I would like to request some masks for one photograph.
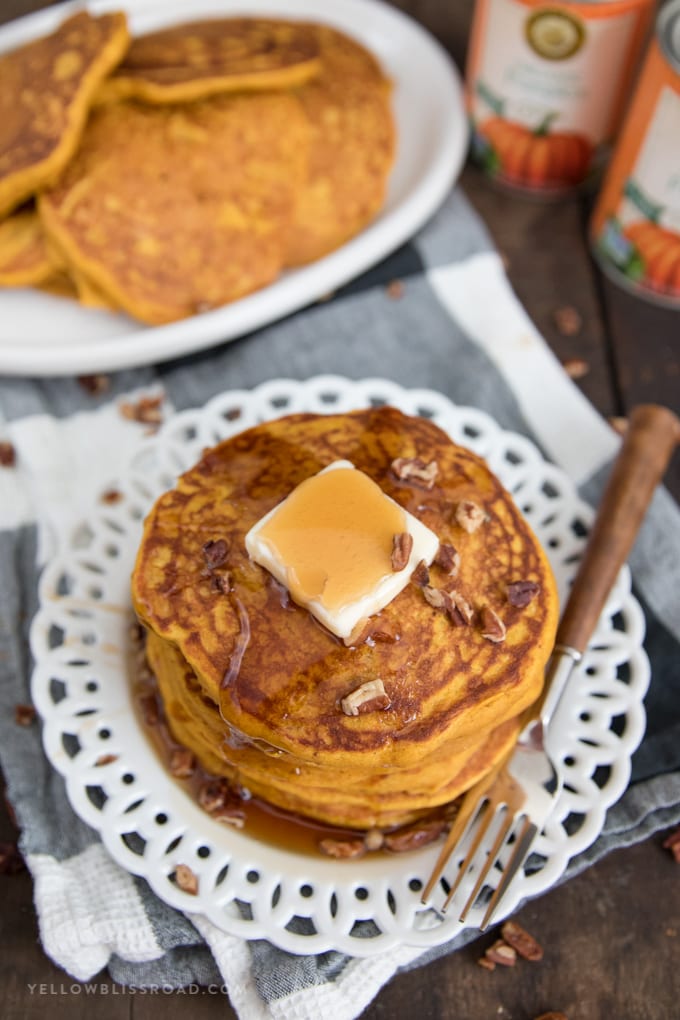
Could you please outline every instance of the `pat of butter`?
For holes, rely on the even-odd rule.
[[[416,565],[421,561],[431,564],[440,542],[433,532],[383,492],[375,482],[348,461],[337,461],[301,483],[278,505],[252,527],[244,538],[250,558],[265,568],[287,588],[293,600],[305,608],[338,637],[347,639],[363,619],[379,612],[405,588]],[[403,533],[411,534],[413,546],[406,566],[399,571],[392,568],[393,537]]]

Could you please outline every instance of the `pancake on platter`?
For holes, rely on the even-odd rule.
[[[32,205],[17,210],[0,223],[0,286],[9,287],[37,286],[52,277],[58,267],[58,260],[50,249],[37,213]]]
[[[283,230],[291,217],[294,195],[307,172],[308,124],[298,99],[284,92],[215,97],[196,103],[162,107],[126,102],[102,106],[92,112],[78,152],[56,186],[40,196],[39,211],[46,231],[70,267],[82,275],[114,305],[146,323],[161,324],[214,308],[267,284],[277,276],[282,265]]]
[[[122,12],[94,17],[83,11],[70,17],[52,34],[0,56],[0,216],[8,212],[57,178],[76,150],[86,119],[91,99],[102,80],[122,58],[129,42],[126,19]]]
[[[319,47],[315,31],[311,26],[273,19],[239,17],[196,21],[179,24],[135,38],[123,61],[99,89],[95,101],[99,103],[134,98],[153,103],[185,102],[224,92],[284,89],[303,84],[320,71]]]
[[[322,63],[322,73],[296,91],[312,126],[309,177],[296,202],[295,217],[288,236],[285,264],[292,267],[307,263],[330,252],[354,236],[372,220],[384,202],[388,177],[395,153],[395,132],[390,103],[391,86],[374,57],[357,42],[335,29],[317,25],[315,29],[318,37]]]
[[[254,427],[210,449],[155,506],[147,519],[131,583],[135,610],[148,631],[147,655],[156,676],[172,738],[190,749],[209,772],[223,776],[272,805],[316,821],[354,830],[405,825],[455,798],[489,770],[513,745],[522,711],[538,697],[556,628],[558,605],[553,575],[540,545],[510,497],[480,458],[454,443],[432,422],[383,408],[338,415],[293,415]],[[436,535],[440,545],[429,571],[421,562],[398,594],[343,642],[287,596],[286,589],[248,555],[245,539],[250,529],[303,482],[337,461],[348,461]],[[347,698],[374,681],[383,688],[352,712]]]

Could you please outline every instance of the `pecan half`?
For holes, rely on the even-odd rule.
[[[35,707],[29,704],[17,704],[15,707],[15,720],[16,724],[25,727],[31,726],[36,717],[36,711]]]
[[[191,895],[197,895],[199,886],[198,878],[191,868],[184,864],[177,864],[174,875],[178,887],[183,891]]]
[[[408,531],[393,535],[393,541],[391,557],[391,564],[393,571],[397,572],[403,570],[408,564],[413,547],[413,537]]]
[[[458,503],[455,513],[455,521],[460,526],[468,533],[474,533],[487,519],[487,515],[485,511],[475,503],[469,500],[464,500]]]
[[[485,951],[485,957],[492,962],[506,967],[515,965],[517,956],[516,950],[502,939],[499,939]]]
[[[435,558],[435,563],[451,577],[455,577],[458,573],[460,566],[460,555],[454,546],[449,544],[440,544],[438,551]]]
[[[355,838],[339,839],[328,837],[319,841],[318,846],[321,851],[328,856],[338,859],[348,859],[360,857],[366,852],[365,840],[359,837]]]
[[[411,580],[418,585],[422,587],[429,585],[430,577],[428,568],[425,560],[420,560],[414,569],[411,576]]]
[[[390,707],[391,702],[381,679],[375,679],[364,683],[358,688],[341,700],[341,706],[343,713],[349,716],[355,716],[377,710],[384,710]]]
[[[438,465],[436,461],[425,462],[420,458],[402,458],[394,459],[391,465],[391,470],[399,480],[416,483],[427,489],[432,489],[438,473]]]
[[[504,940],[515,949],[519,956],[530,961],[540,961],[543,957],[543,949],[533,936],[532,936],[516,922],[510,920],[504,923],[501,929],[501,934]]]
[[[212,539],[208,541],[203,545],[202,550],[206,566],[209,570],[213,570],[223,565],[226,560],[229,549],[228,542],[222,538],[220,539]]]
[[[505,625],[494,610],[487,606],[483,606],[480,611],[479,618],[480,629],[484,638],[495,643],[499,643],[505,640],[506,634],[506,629]]]
[[[507,598],[510,604],[518,608],[526,608],[540,590],[540,585],[532,581],[521,580],[510,583],[506,587]]]
[[[15,448],[11,442],[3,440],[4,441],[0,441],[0,466],[9,468],[14,466],[16,462],[16,453]]]
[[[187,778],[191,776],[195,770],[196,762],[194,754],[187,748],[180,747],[172,750],[169,760],[168,767],[171,774],[177,778]]]
[[[414,823],[390,833],[385,834],[384,841],[385,848],[391,852],[398,853],[414,850],[432,843],[443,833],[447,826],[445,818],[437,818]]]

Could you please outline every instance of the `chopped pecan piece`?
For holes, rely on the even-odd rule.
[[[178,864],[175,869],[175,879],[179,888],[190,895],[197,895],[199,886],[198,878],[191,868],[184,864]]]
[[[384,845],[387,850],[397,853],[418,849],[435,841],[443,833],[447,826],[446,820],[442,817],[433,819],[419,821],[390,833],[385,834]]]
[[[366,849],[370,852],[374,852],[382,848],[384,844],[384,834],[380,829],[374,828],[367,831],[364,836],[364,844]]]
[[[553,318],[556,326],[561,335],[570,337],[578,334],[581,330],[583,321],[581,315],[575,307],[571,306],[565,306],[554,309]]]
[[[492,963],[504,966],[514,966],[516,962],[517,954],[515,949],[506,943],[503,939],[499,939],[491,946],[486,950],[485,955]]]
[[[501,929],[501,934],[504,940],[515,949],[519,956],[530,961],[540,961],[543,957],[543,950],[539,943],[524,929],[520,925],[510,920],[505,922]]]
[[[77,377],[77,381],[83,390],[90,395],[95,396],[99,395],[107,391],[110,387],[110,378],[103,374],[93,374],[89,375],[82,375]]]
[[[226,594],[234,590],[232,576],[229,571],[223,571],[223,572],[211,574],[211,589],[216,592],[220,592]]]
[[[364,683],[340,701],[343,713],[349,716],[355,716],[377,710],[384,710],[390,707],[391,702],[381,679],[375,679]]]
[[[440,544],[438,551],[435,558],[435,563],[443,570],[452,577],[457,576],[460,566],[460,555],[454,546],[449,544]]]
[[[511,605],[518,608],[526,608],[540,590],[540,585],[532,581],[525,581],[521,580],[508,584],[506,588],[507,598]]]
[[[411,580],[418,585],[422,587],[428,586],[430,578],[428,568],[426,562],[422,560],[418,562],[411,575]]]
[[[413,537],[408,531],[393,535],[393,544],[391,558],[391,563],[393,571],[397,572],[403,570],[408,564],[413,547]]]
[[[420,458],[402,458],[394,459],[390,468],[399,480],[416,483],[428,489],[432,488],[438,474],[438,465],[436,461],[426,463]]]
[[[144,721],[147,725],[152,726],[158,725],[160,721],[160,713],[157,699],[154,693],[143,695],[140,699],[140,705]]]
[[[572,380],[577,380],[586,376],[590,370],[590,365],[588,361],[578,358],[571,358],[562,362],[563,369]]]
[[[398,279],[395,279],[390,281],[386,289],[388,297],[394,300],[398,300],[403,297],[405,290],[404,282]]]
[[[17,704],[15,707],[15,720],[16,724],[25,727],[30,726],[34,721],[36,717],[36,711],[35,707],[29,704]]]
[[[194,754],[187,748],[180,747],[172,750],[169,760],[168,767],[171,774],[177,778],[189,778],[195,771],[196,762]]]
[[[23,858],[16,844],[3,841],[0,845],[0,874],[7,875],[15,875],[27,869]]]
[[[374,642],[383,643],[393,643],[398,640],[399,635],[395,630],[392,624],[383,618],[379,617],[372,622],[367,637]]]
[[[609,416],[608,422],[612,429],[618,434],[622,436],[627,432],[629,425],[629,419],[624,416]]]
[[[546,1012],[535,1018],[535,1020],[568,1020],[567,1015],[560,1011],[551,1011]]]
[[[117,761],[119,756],[116,754],[110,753],[106,753],[101,755],[96,759],[95,764],[96,767],[102,767]]]
[[[485,956],[484,956],[477,959],[477,964],[485,969],[491,971],[495,971],[496,964],[491,960]]]
[[[242,829],[245,824],[245,812],[241,804],[229,804],[211,813],[211,816],[216,820],[237,829]]]
[[[452,590],[443,592],[445,599],[445,608],[452,622],[458,626],[463,625],[467,626],[471,623],[473,616],[473,611],[471,605],[458,591]]]
[[[670,850],[673,855],[676,862],[680,863],[680,827],[669,834],[662,843],[663,848]]]
[[[213,570],[223,565],[226,560],[228,554],[229,548],[228,542],[224,539],[211,539],[203,545],[202,549],[206,565],[209,570]]]
[[[338,859],[348,859],[360,857],[366,852],[365,840],[359,837],[355,838],[339,839],[328,837],[319,841],[319,849],[328,856]]]
[[[151,396],[142,396],[134,403],[128,401],[124,401],[119,404],[119,411],[123,418],[147,425],[159,425],[162,421],[162,416],[161,405],[164,399],[163,394]]]
[[[506,629],[505,625],[494,610],[487,606],[481,607],[479,621],[483,638],[495,643],[499,643],[505,640],[506,634]]]
[[[198,795],[199,803],[208,813],[212,814],[234,804],[240,803],[239,799],[227,780],[223,778],[216,778],[207,781],[200,787]]]
[[[123,495],[119,490],[113,489],[108,489],[101,493],[100,497],[100,501],[106,505],[114,505],[118,503],[123,499]]]
[[[9,468],[14,466],[16,462],[16,453],[15,448],[11,442],[4,440],[0,442],[0,466]]]
[[[446,604],[445,594],[442,589],[437,589],[429,584],[423,587],[423,594],[427,602],[436,609],[446,609]]]
[[[468,533],[474,533],[487,519],[487,515],[485,511],[475,503],[469,500],[464,500],[458,503],[455,513],[455,521],[459,525]]]

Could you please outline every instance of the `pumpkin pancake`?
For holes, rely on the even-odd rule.
[[[134,39],[123,62],[101,86],[96,97],[97,104],[131,97],[153,103],[185,102],[224,92],[284,89],[303,84],[320,71],[319,46],[315,31],[311,26],[272,19],[240,18],[224,18],[183,23]]]
[[[512,500],[480,458],[458,446],[431,422],[383,408],[332,416],[294,415],[255,427],[213,448],[157,502],[146,522],[132,581],[134,608],[150,632],[148,648],[174,738],[192,749],[210,771],[221,773],[274,804],[309,817],[352,828],[401,824],[458,795],[494,765],[515,739],[520,713],[538,697],[557,622],[557,597],[551,570],[536,538]],[[246,554],[245,534],[301,482],[336,460],[348,460],[439,536],[441,555],[430,569],[429,588],[414,579],[375,617],[349,647],[288,599],[284,589]],[[359,715],[345,715],[340,702],[365,682],[381,679],[387,698]],[[400,458],[437,464],[433,485],[395,472]],[[509,599],[508,584],[529,581],[533,596],[522,608]],[[433,606],[432,589],[449,593],[467,613]],[[454,578],[444,549],[454,546],[461,560]],[[217,563],[209,543],[224,540]],[[506,628],[501,638],[488,621]]]
[[[39,211],[46,230],[72,267],[80,272],[116,306],[150,325],[164,323],[224,304],[272,281],[281,269],[283,230],[290,218],[294,194],[307,173],[308,123],[297,99],[283,92],[219,97],[180,106],[152,107],[128,101],[96,108],[91,117],[78,152],[55,187],[40,196]]]
[[[80,11],[68,19],[52,34],[0,56],[0,215],[11,210],[39,189],[55,180],[76,150],[86,118],[91,99],[99,84],[123,56],[129,41],[125,15],[116,13],[95,17]]]
[[[296,266],[309,262],[330,252],[359,232],[377,213],[384,201],[388,174],[394,158],[395,134],[390,105],[390,85],[374,57],[356,42],[337,30],[324,26],[315,26],[322,58],[322,73],[297,91],[311,125],[311,139],[309,177],[296,202],[295,217],[288,236],[285,265]]]
[[[11,287],[33,286],[43,282],[53,275],[57,267],[54,255],[50,250],[35,207],[29,206],[16,211],[0,223],[0,286]]]

